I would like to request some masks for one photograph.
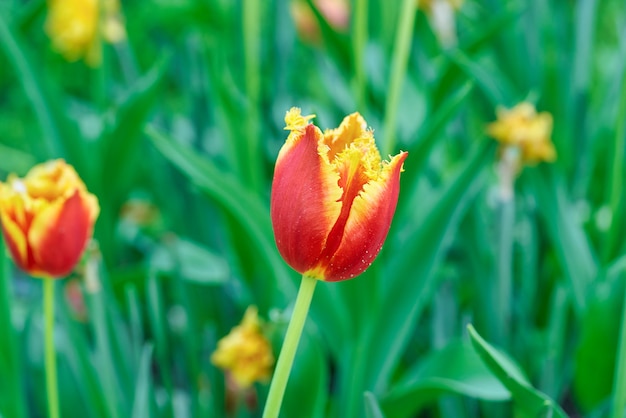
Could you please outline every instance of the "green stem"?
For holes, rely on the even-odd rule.
[[[248,108],[246,143],[242,167],[248,170],[246,174],[247,181],[253,190],[260,190],[262,175],[259,140],[260,120],[259,107],[261,84],[260,74],[261,70],[259,41],[261,37],[261,31],[260,22],[262,18],[262,2],[258,0],[245,0],[243,6],[243,19],[245,87],[248,98]]]
[[[368,29],[368,23],[367,19],[368,13],[368,0],[355,0],[352,44],[353,50],[354,80],[354,87],[357,106],[361,111],[365,111],[366,103],[366,82],[364,60],[364,52],[367,41]]]
[[[616,232],[620,229],[615,226],[618,221],[618,215],[622,201],[623,185],[622,187],[624,169],[623,152],[626,143],[626,118],[623,116],[626,115],[626,69],[622,75],[621,86],[621,92],[616,124],[613,157],[611,175],[611,183],[609,201],[612,215],[611,222],[611,228],[608,229],[606,245],[604,247],[604,259],[609,260],[616,242],[616,238],[621,235]]]
[[[57,379],[56,360],[56,353],[54,341],[54,289],[55,281],[51,278],[43,278],[44,306],[44,313],[45,333],[44,337],[45,355],[46,384],[49,418],[59,418],[59,405]]]
[[[269,391],[263,415],[263,418],[274,418],[278,417],[287,383],[301,335],[317,281],[317,279],[303,275],[292,316],[286,332],[285,339],[280,353]]]
[[[613,387],[613,394],[611,408],[611,418],[623,418],[626,405],[626,288],[625,286],[624,302],[622,314],[620,335],[620,339],[617,352],[617,357]]]
[[[382,156],[390,155],[394,150],[396,142],[396,123],[400,94],[403,81],[405,76],[411,45],[411,37],[414,24],[416,3],[415,0],[404,0],[400,14],[400,21],[397,29],[395,46],[392,59],[391,72],[391,78],[388,93],[383,126],[386,140],[383,146]]]
[[[509,333],[511,317],[512,287],[512,274],[511,270],[513,238],[514,214],[514,203],[513,196],[501,198],[499,206],[499,218],[497,259],[498,271],[497,302],[498,309],[497,320],[497,342],[502,346],[507,347],[509,343]]]
[[[116,371],[110,345],[112,340],[109,335],[107,323],[104,295],[99,283],[99,278],[93,274],[97,266],[97,261],[90,259],[87,265],[88,276],[93,276],[88,280],[93,281],[91,285],[86,286],[93,310],[93,318],[92,322],[94,329],[97,356],[101,369],[99,373],[103,388],[105,393],[107,412],[108,416],[112,418],[119,418],[118,410],[119,404],[117,396],[117,391],[121,387],[116,378]],[[96,266],[89,265],[95,262]]]

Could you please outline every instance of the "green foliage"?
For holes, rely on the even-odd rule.
[[[97,287],[85,281],[84,264],[70,277],[57,281],[56,341],[62,417],[258,417],[267,395],[267,381],[239,390],[209,359],[219,340],[239,323],[248,305],[256,305],[278,356],[297,287],[297,275],[283,261],[274,243],[269,207],[274,161],[285,139],[283,116],[292,105],[318,115],[314,122],[323,129],[336,127],[345,115],[358,110],[370,124],[383,155],[408,151],[395,218],[381,254],[361,277],[342,283],[318,283],[286,393],[283,417],[451,417],[623,416],[626,359],[624,310],[626,130],[626,50],[623,39],[626,10],[623,0],[525,1],[466,0],[453,15],[456,42],[438,36],[432,18],[412,1],[346,0],[349,8],[332,11],[333,1],[124,0],[121,6],[128,37],[115,45],[103,43],[102,62],[93,68],[82,62],[68,62],[54,50],[44,30],[49,4],[45,0],[0,1],[0,180],[14,172],[21,175],[38,162],[65,157],[99,199],[101,210],[95,232],[97,247],[84,262],[97,264]],[[40,281],[25,276],[4,255],[0,259],[0,418],[46,417]],[[502,198],[501,149],[485,134],[498,106],[510,107],[527,100],[553,116],[557,161],[520,169],[509,201]],[[298,26],[293,4],[309,9],[308,26]]]
[[[517,364],[508,357],[496,349],[484,340],[470,324],[468,328],[473,345],[476,350],[484,362],[492,372],[504,385],[510,391],[513,401],[514,415],[520,417],[554,417],[563,418],[567,417],[564,411],[551,399],[541,392],[533,388],[521,369]]]

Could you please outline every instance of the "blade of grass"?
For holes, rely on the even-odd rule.
[[[429,157],[433,149],[441,138],[440,134],[445,127],[449,124],[452,119],[461,109],[466,102],[473,90],[474,86],[473,82],[467,82],[450,96],[437,110],[418,131],[416,145],[409,148],[411,168],[412,175],[406,179],[404,189],[414,191],[416,183],[420,177],[419,174],[425,169]],[[410,207],[406,210],[412,210]]]
[[[554,290],[551,298],[546,349],[547,353],[543,356],[544,360],[542,368],[543,386],[542,391],[548,395],[556,397],[559,395],[565,380],[562,372],[564,363],[564,357],[568,351],[566,347],[567,339],[566,332],[570,301],[570,296],[564,284],[557,284]]]
[[[583,311],[586,305],[587,288],[596,276],[598,269],[598,265],[584,229],[575,217],[576,213],[574,206],[565,195],[563,182],[557,180],[555,170],[551,167],[539,167],[525,172],[532,182],[532,187],[536,193],[539,212],[544,220],[546,228],[556,251],[557,256],[571,287],[573,293],[575,313],[579,314]]]
[[[242,165],[245,169],[245,179],[251,190],[259,192],[263,182],[263,174],[261,167],[263,153],[259,144],[261,128],[260,108],[261,90],[261,67],[260,60],[261,48],[260,41],[262,36],[260,23],[263,19],[263,6],[267,3],[257,0],[244,0],[242,7],[243,19],[244,56],[245,84],[248,101],[248,106],[246,119],[247,131],[245,145],[237,147],[244,158]]]
[[[33,147],[38,159],[45,159],[62,157],[68,159],[74,166],[86,183],[91,183],[92,173],[91,166],[85,156],[85,145],[74,123],[68,119],[65,113],[65,107],[58,102],[55,95],[50,92],[54,85],[46,80],[47,73],[43,72],[38,72],[28,48],[22,42],[18,34],[13,31],[6,19],[6,15],[0,13],[0,50],[4,50],[10,64],[17,76],[39,122],[42,132],[40,145]]]
[[[365,418],[383,418],[385,417],[376,398],[373,393],[367,391],[363,394],[365,405]]]
[[[367,105],[367,82],[365,72],[365,66],[364,57],[368,34],[368,0],[356,0],[354,6],[354,11],[352,23],[352,44],[354,76],[353,79],[353,88],[354,94],[358,108],[365,112]]]
[[[474,81],[494,108],[499,105],[510,103],[512,95],[508,90],[508,84],[506,78],[494,68],[490,68],[489,71],[481,67],[473,60],[460,50],[451,50],[445,54],[467,77]]]
[[[389,84],[385,106],[385,110],[383,122],[384,135],[386,139],[382,147],[381,155],[386,156],[394,153],[397,140],[396,137],[397,123],[396,125],[401,89],[405,78],[411,45],[414,24],[416,12],[416,7],[415,0],[403,0],[402,7],[400,13],[391,65],[391,78]]]
[[[109,418],[108,409],[100,380],[96,369],[93,364],[89,345],[84,334],[72,318],[63,300],[58,297],[56,302],[59,320],[59,324],[67,335],[68,343],[64,345],[64,354],[76,381],[81,383],[79,387],[85,400],[85,404],[90,405],[91,416],[102,418]]]
[[[130,284],[125,287],[126,302],[130,325],[129,323],[131,345],[133,352],[131,363],[133,365],[139,365],[143,349],[142,346],[144,339],[141,311],[141,307],[137,290],[135,286]],[[139,371],[134,369],[132,373],[137,374]]]
[[[25,54],[28,49],[23,47],[20,41],[10,27],[6,19],[6,15],[0,13],[0,48],[3,48],[5,54],[22,84],[24,91],[29,98],[34,111],[40,123],[43,132],[42,139],[42,147],[45,151],[45,155],[61,155],[61,133],[57,125],[54,117],[49,110],[48,104],[41,87],[39,78],[37,77],[31,64]]]
[[[612,215],[611,222],[612,228],[608,228],[606,240],[603,250],[603,257],[604,261],[608,261],[611,257],[618,241],[621,235],[619,226],[620,218],[617,214],[622,213],[622,209],[624,205],[623,187],[624,171],[624,150],[626,146],[626,68],[624,68],[621,81],[621,91],[616,123],[610,182],[609,195],[608,199]]]
[[[554,137],[567,140],[558,144],[559,152],[567,155],[575,165],[572,180],[572,189],[577,199],[584,191],[584,184],[589,168],[589,149],[591,137],[588,135],[589,129],[588,109],[590,101],[590,90],[593,65],[594,42],[596,15],[598,0],[582,0],[576,3],[575,32],[575,42],[573,50],[573,70],[571,96],[568,101],[571,106],[570,113],[570,122],[567,126],[571,129],[569,137]]]
[[[132,413],[132,418],[138,418],[153,417],[154,403],[152,396],[153,389],[152,386],[151,362],[153,349],[153,344],[147,343],[143,347],[139,362],[137,375]]]
[[[617,358],[615,366],[615,370],[613,388],[613,392],[611,402],[611,418],[618,418],[623,417],[626,410],[626,285],[625,289],[621,324],[619,334],[620,335]]]
[[[147,303],[149,325],[155,341],[157,364],[158,369],[167,397],[165,401],[167,416],[172,418],[175,416],[173,403],[174,399],[172,369],[169,359],[170,349],[170,345],[168,339],[168,328],[165,316],[165,308],[163,298],[163,294],[159,280],[156,274],[150,273],[148,278],[148,282],[146,288],[147,293],[146,297]]]
[[[108,415],[112,418],[119,418],[121,413],[121,385],[116,374],[116,365],[114,364],[111,347],[111,343],[112,339],[109,333],[107,322],[107,313],[105,307],[106,302],[104,293],[101,288],[99,269],[99,255],[91,253],[87,262],[85,276],[85,286],[87,295],[90,303],[90,313],[94,315],[91,322],[95,338],[96,356],[99,372],[99,377],[104,390]]]
[[[0,370],[2,370],[3,377],[0,383],[0,415],[4,414],[5,416],[10,417],[22,418],[26,417],[26,406],[23,388],[24,388],[20,367],[21,363],[18,348],[18,336],[13,325],[11,312],[13,305],[11,280],[8,267],[8,260],[6,256],[4,240],[0,238],[0,328],[2,332],[4,342],[0,346]]]

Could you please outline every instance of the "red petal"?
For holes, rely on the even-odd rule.
[[[93,196],[84,194],[76,190],[72,196],[58,204],[52,204],[34,218],[28,236],[28,242],[31,248],[35,268],[28,272],[37,275],[43,274],[51,277],[61,277],[70,273],[78,261],[92,233],[94,220],[93,216],[95,200]]]
[[[377,256],[387,236],[396,207],[400,188],[399,181],[402,165],[408,154],[404,152],[395,156],[384,171],[379,180],[370,182],[363,187],[363,191],[355,198],[345,227],[341,244],[325,267],[325,281],[338,281],[352,278],[360,274],[368,268]]]
[[[271,204],[271,215],[276,243],[280,253],[289,265],[298,272],[303,273],[314,267],[325,245],[327,237],[341,210],[340,200],[342,192],[338,185],[339,177],[331,168],[323,151],[320,147],[321,133],[314,125],[309,125],[293,140],[288,140],[281,150],[277,160],[272,187]]]

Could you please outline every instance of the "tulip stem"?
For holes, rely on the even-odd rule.
[[[368,33],[368,0],[356,0],[354,9],[353,24],[352,32],[353,32],[352,40],[354,68],[354,77],[353,81],[355,90],[356,104],[362,111],[366,111],[367,101],[367,82],[365,73],[364,54],[366,46]]]
[[[396,125],[399,102],[402,86],[406,73],[410,53],[413,29],[416,12],[415,11],[416,4],[415,0],[403,0],[397,28],[391,67],[391,78],[389,84],[386,101],[384,119],[383,125],[386,138],[381,155],[384,157],[393,153],[396,143]]]
[[[296,352],[315,288],[317,279],[303,275],[291,319],[286,332],[285,339],[278,360],[272,381],[270,387],[264,411],[263,418],[274,418],[278,417],[287,383],[291,370]]]
[[[56,364],[56,352],[54,342],[54,287],[55,281],[50,278],[43,279],[44,307],[44,321],[45,325],[44,334],[46,383],[49,418],[59,418],[59,407]]]
[[[611,404],[611,418],[619,418],[624,416],[624,412],[626,409],[626,294],[625,292],[621,322],[621,327],[619,335],[619,343],[617,353],[613,386],[613,394]]]

